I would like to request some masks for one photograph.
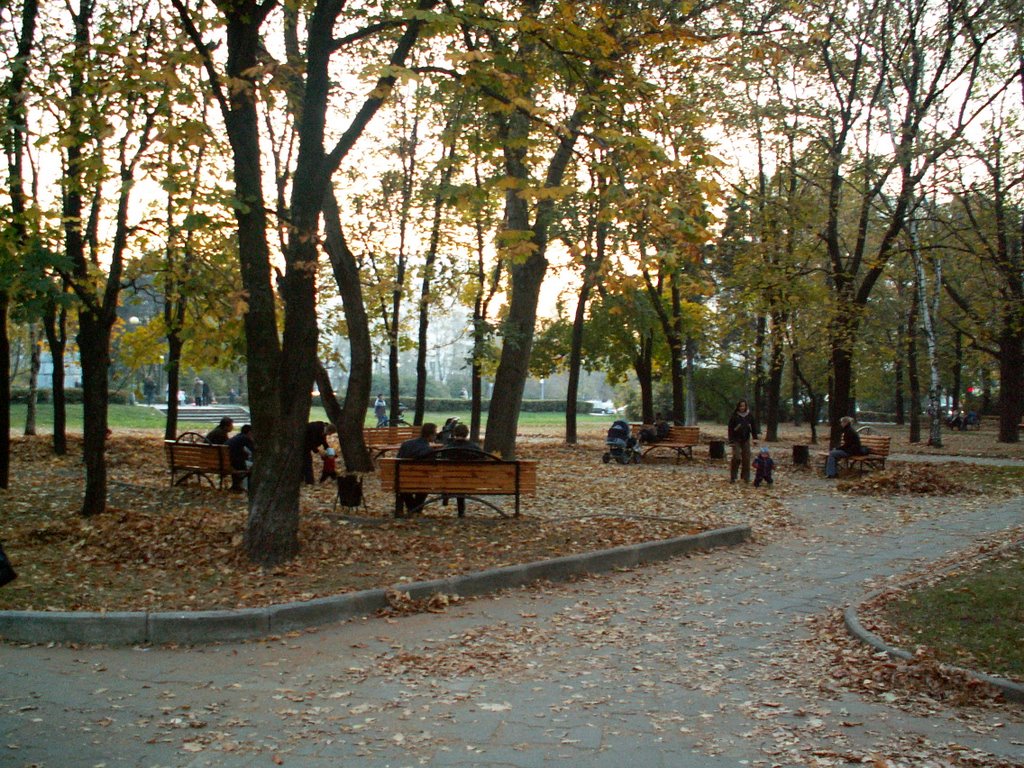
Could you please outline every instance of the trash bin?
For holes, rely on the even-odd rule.
[[[721,440],[711,440],[709,443],[709,458],[714,459],[725,459],[725,441]]]
[[[356,475],[342,474],[337,479],[338,493],[337,502],[340,506],[352,508],[360,506],[363,502],[363,498],[362,479]]]
[[[792,461],[794,466],[805,466],[809,465],[809,446],[805,445],[793,445],[792,450]]]

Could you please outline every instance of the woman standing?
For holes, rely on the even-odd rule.
[[[758,427],[753,415],[749,410],[747,401],[740,399],[728,423],[728,440],[731,446],[731,454],[730,477],[732,483],[736,483],[738,471],[742,467],[742,478],[744,482],[750,483],[751,453],[752,442],[757,440],[759,433]]]

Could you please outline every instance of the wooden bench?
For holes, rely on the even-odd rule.
[[[231,468],[228,446],[224,444],[210,444],[203,435],[195,432],[184,432],[175,440],[164,440],[164,446],[170,468],[171,485],[180,485],[194,478],[201,483],[204,479],[213,486],[216,477],[220,488],[224,488],[224,479],[235,475],[246,476],[248,471],[238,471]]]
[[[439,458],[411,459],[380,458],[378,469],[383,491],[395,494],[395,517],[401,514],[401,494],[437,494],[432,498],[428,498],[424,505],[438,501],[446,502],[449,497],[461,497],[477,501],[491,508],[504,517],[509,516],[493,503],[478,497],[498,495],[515,496],[515,518],[520,515],[520,495],[535,493],[537,484],[536,461],[522,460],[506,461],[483,453],[481,460],[444,460],[442,451],[438,451]]]
[[[677,463],[682,456],[692,459],[692,448],[699,444],[699,426],[678,426],[674,425],[669,427],[669,434],[654,443],[641,444],[642,458],[646,458],[649,453],[662,449],[667,449],[675,451]]]
[[[363,432],[364,442],[374,461],[389,451],[397,450],[404,441],[420,436],[421,428],[417,426],[404,427],[398,426],[390,427],[364,427]]]
[[[844,457],[837,461],[837,467],[851,469],[855,467],[863,474],[867,469],[884,469],[887,456],[890,452],[891,437],[878,435],[860,435],[860,440],[862,447],[868,450],[868,454]]]

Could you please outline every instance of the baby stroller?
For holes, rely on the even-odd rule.
[[[632,436],[629,424],[623,420],[616,420],[608,431],[606,437],[606,446],[608,450],[602,456],[603,463],[607,464],[613,460],[620,464],[639,463],[641,456],[636,438]]]

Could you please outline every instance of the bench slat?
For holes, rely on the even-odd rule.
[[[205,477],[212,483],[211,475],[218,477],[221,488],[225,477],[230,477],[236,472],[231,468],[228,446],[221,444],[208,444],[165,440],[164,444],[171,475],[171,485],[183,482],[191,476]],[[179,473],[186,473],[179,479],[175,480]]]
[[[660,449],[675,450],[677,463],[681,455],[692,459],[692,448],[699,444],[699,426],[685,426],[671,425],[668,436],[654,443],[647,444],[642,454],[645,458],[648,453]]]
[[[367,447],[374,448],[380,446],[390,446],[399,444],[407,440],[419,436],[421,428],[416,426],[406,427],[394,426],[396,427],[367,427],[363,429],[364,441]]]
[[[838,460],[838,465],[848,468],[857,467],[862,474],[868,468],[885,469],[886,457],[890,454],[891,444],[891,437],[878,435],[861,435],[860,441],[863,448],[867,449],[869,453],[856,456],[845,457]]]
[[[427,493],[462,496],[512,495],[516,497],[517,515],[519,497],[524,494],[535,494],[537,486],[536,462],[528,460],[503,462],[485,460],[479,461],[464,461],[446,460],[430,461],[388,458],[382,458],[379,463],[378,471],[383,491],[397,494],[408,493]]]

